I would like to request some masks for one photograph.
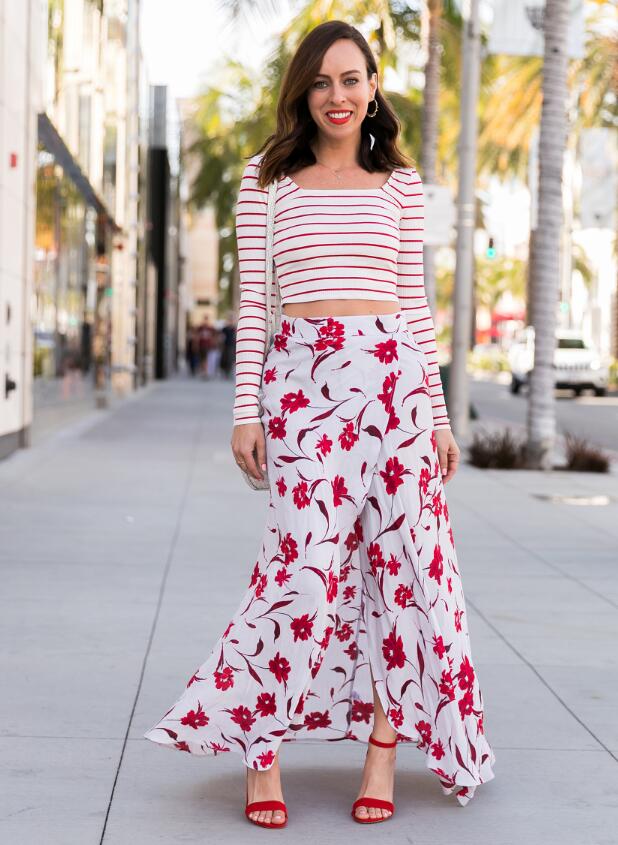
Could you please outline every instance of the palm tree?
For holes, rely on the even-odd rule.
[[[560,276],[560,239],[563,215],[562,196],[562,173],[567,134],[566,102],[568,89],[567,80],[568,63],[567,40],[569,17],[569,0],[547,0],[544,19],[544,53],[541,118],[539,148],[539,198],[537,234],[530,266],[532,314],[535,336],[533,369],[530,376],[530,387],[527,420],[527,436],[526,461],[531,468],[551,469],[556,428],[553,366]]]

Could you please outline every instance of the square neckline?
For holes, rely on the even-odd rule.
[[[376,188],[346,188],[310,189],[304,188],[297,184],[290,176],[286,175],[284,177],[296,189],[304,193],[360,193],[376,192],[383,191],[391,182],[398,170],[394,169],[386,181],[380,186]]]

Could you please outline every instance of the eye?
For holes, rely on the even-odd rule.
[[[325,84],[327,83],[323,80],[318,80],[313,84],[312,88],[317,88],[321,83]],[[347,82],[351,82],[355,84],[358,82],[358,78],[348,78],[344,81]]]

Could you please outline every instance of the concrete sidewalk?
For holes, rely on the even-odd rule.
[[[235,466],[230,450],[232,382],[193,383],[181,378],[160,384],[108,412],[94,414],[41,445],[0,462],[0,513],[1,627],[5,653],[1,702],[2,786],[0,841],[23,845],[225,843],[264,841],[270,833],[249,825],[243,815],[244,771],[238,754],[199,758],[157,747],[141,736],[177,698],[185,681],[207,655],[247,586],[265,519],[267,496],[249,490]],[[446,489],[465,592],[473,657],[484,695],[486,734],[496,753],[495,780],[480,787],[466,808],[442,794],[438,781],[425,769],[424,753],[413,746],[399,749],[394,819],[364,834],[374,842],[458,845],[609,845],[616,842],[618,795],[618,485],[617,476],[476,470],[464,464]],[[281,842],[335,843],[363,833],[348,815],[359,786],[365,747],[357,742],[333,746],[289,743],[282,750],[284,795],[291,815],[287,828],[274,836]],[[558,504],[535,497],[544,493],[609,494],[612,503],[599,507]]]

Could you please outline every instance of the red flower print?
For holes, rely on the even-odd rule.
[[[470,663],[468,656],[466,655],[461,662],[458,674],[459,686],[462,689],[468,689],[472,688],[475,676],[475,673],[473,667]]]
[[[174,747],[178,749],[179,750],[191,753],[188,744],[184,741],[178,741],[174,743]]]
[[[289,531],[281,541],[280,547],[284,557],[284,562],[286,566],[298,557],[298,547],[297,543]]]
[[[292,413],[309,405],[310,401],[308,397],[304,395],[302,389],[299,389],[296,393],[293,392],[285,393],[281,399],[281,410],[283,414],[286,410]]]
[[[264,383],[267,384],[276,381],[276,368],[274,367],[272,368],[268,368],[264,370]]]
[[[449,577],[447,579],[447,585],[449,594],[452,593],[452,579],[453,578]]]
[[[265,590],[267,583],[267,577],[264,573],[260,578],[260,579],[255,591],[255,595],[259,598]]]
[[[332,723],[328,713],[328,709],[323,712],[317,711],[305,715],[304,726],[309,730],[314,730],[320,728],[326,728]]]
[[[396,708],[390,708],[389,713],[390,719],[396,729],[400,728],[403,723],[403,716],[402,707]]]
[[[433,642],[433,650],[441,660],[443,658],[446,651],[442,635],[439,635],[437,638],[434,633]]]
[[[217,689],[226,690],[234,686],[234,677],[233,670],[229,666],[224,668],[222,672],[215,670],[214,675],[215,685]]]
[[[287,581],[291,579],[292,575],[285,567],[280,568],[275,577],[275,581],[279,587],[284,586]]]
[[[396,429],[400,422],[400,418],[396,414],[392,406],[389,410],[389,417],[387,423],[386,429],[386,433],[394,429]]]
[[[328,626],[325,630],[323,638],[318,644],[322,650],[327,648],[330,641],[330,638],[334,630],[332,626]]]
[[[384,481],[386,486],[386,492],[391,495],[395,494],[398,488],[403,482],[402,476],[405,474],[405,468],[396,456],[387,459],[385,470],[381,470],[380,474]]]
[[[451,545],[452,546],[454,546],[454,540],[453,536],[452,527],[449,527],[449,537]]]
[[[375,577],[377,573],[377,568],[383,568],[385,564],[381,548],[378,543],[371,543],[367,550],[372,575]]]
[[[289,321],[284,319],[282,319],[280,328],[281,334],[289,336],[291,333],[291,325]]]
[[[398,574],[401,565],[395,556],[392,552],[388,562],[386,565],[390,575],[395,576]]]
[[[425,466],[421,471],[419,481],[419,485],[421,490],[423,494],[426,494],[431,476],[429,471]]]
[[[229,747],[213,741],[210,745],[210,747],[215,754],[222,752],[230,752],[231,750]]]
[[[281,657],[278,651],[274,658],[269,661],[269,670],[274,674],[276,679],[280,683],[286,683],[291,669],[289,662],[285,657]]]
[[[231,721],[237,723],[244,732],[249,731],[256,720],[249,709],[243,705],[238,705],[240,706],[231,709]]]
[[[438,739],[431,747],[431,752],[433,757],[438,760],[442,758],[445,754],[444,748],[441,739]]]
[[[343,594],[343,600],[346,602],[353,600],[356,594],[356,586],[349,586],[344,589]]]
[[[273,336],[273,342],[274,348],[278,351],[285,350],[287,347],[287,335],[278,333]]]
[[[395,592],[394,599],[395,603],[405,609],[408,605],[408,602],[413,599],[413,590],[408,586],[400,584]]]
[[[280,497],[283,497],[287,489],[284,478],[281,477],[277,479],[276,484],[278,491]]]
[[[345,546],[348,551],[354,551],[358,548],[359,544],[358,539],[354,531],[351,531],[348,535],[345,541]]]
[[[333,601],[337,594],[338,586],[338,580],[336,575],[331,571],[329,573],[329,577],[327,591],[327,602],[329,603]]]
[[[226,638],[230,630],[234,625],[234,624],[233,620],[232,622],[231,620],[226,629],[222,635],[222,639]]]
[[[331,449],[333,442],[326,434],[323,434],[319,441],[317,441],[316,445],[316,449],[321,452],[323,456],[328,455]]]
[[[459,700],[458,704],[462,722],[466,716],[472,713],[473,705],[473,697],[472,690],[470,689],[464,693],[463,697]]]
[[[260,576],[260,572],[259,565],[256,561],[256,563],[253,570],[251,581],[249,587],[253,586],[258,580]]]
[[[343,652],[348,655],[353,662],[358,656],[359,650],[356,642],[354,640]]]
[[[401,637],[396,635],[394,630],[387,637],[383,639],[382,649],[384,658],[387,660],[387,670],[397,667],[402,668],[405,663],[405,654],[403,646],[403,641]]]
[[[431,445],[434,452],[435,453],[437,453],[437,442],[436,437],[435,430],[432,430],[430,438]]]
[[[477,725],[479,733],[484,733],[483,722],[483,714],[481,714],[477,720]]]
[[[293,619],[290,625],[294,635],[294,643],[298,640],[308,640],[312,633],[313,619],[309,619],[308,614],[304,614],[300,617]]]
[[[421,736],[421,740],[420,747],[427,745],[431,742],[432,731],[431,730],[431,725],[425,721],[420,721],[415,724],[415,727]]]
[[[461,618],[463,614],[463,611],[457,608],[454,612],[454,616],[455,628],[459,633],[462,629],[461,624]]]
[[[384,378],[382,389],[382,393],[377,394],[377,398],[382,402],[386,411],[390,411],[392,404],[392,399],[396,384],[397,378],[396,373],[392,372]]]
[[[357,722],[365,722],[370,725],[370,720],[374,710],[374,706],[372,702],[363,702],[356,700],[352,703],[351,720]]]
[[[310,499],[307,494],[308,484],[304,481],[300,481],[292,490],[294,504],[299,510],[310,505]]]
[[[380,362],[388,364],[392,362],[393,359],[398,359],[397,341],[391,338],[386,341],[377,343],[375,347],[372,351],[373,355],[378,358]]]
[[[191,727],[196,730],[200,727],[202,727],[208,724],[209,720],[198,701],[198,706],[197,710],[191,710],[184,716],[180,719],[180,723]]]
[[[341,583],[345,582],[350,574],[351,568],[349,564],[345,564],[347,565],[341,567],[339,579]]]
[[[275,756],[273,750],[265,751],[256,758],[259,760],[261,768],[266,768],[270,766],[274,762]]]
[[[269,433],[272,439],[283,439],[286,435],[285,418],[276,416],[270,419],[268,424],[269,426]]]
[[[446,501],[444,503],[443,510],[445,519],[447,522],[449,518],[449,514],[448,505]]]
[[[329,317],[325,326],[321,326],[319,330],[321,337],[316,341],[315,348],[319,351],[331,347],[335,350],[339,350],[343,347],[344,339],[344,324]]]
[[[295,714],[299,714],[303,712],[304,704],[305,703],[304,696],[302,693],[301,696],[296,707],[294,712]]]
[[[256,710],[261,717],[266,717],[270,715],[274,715],[276,711],[275,693],[264,692],[257,696],[256,706]]]
[[[343,502],[343,496],[349,492],[346,486],[344,477],[337,475],[331,483],[333,494],[333,505],[336,507],[340,506]]]
[[[439,685],[439,690],[442,695],[446,695],[450,701],[455,700],[455,690],[451,670],[442,670],[441,681]]]
[[[436,544],[434,551],[433,558],[429,568],[429,576],[436,579],[439,585],[441,583],[441,577],[443,573],[443,558],[440,546]]]
[[[340,434],[338,439],[342,448],[347,451],[350,451],[354,444],[354,443],[358,441],[359,437],[354,431],[354,425],[352,421],[346,423],[343,430]]]
[[[432,505],[434,513],[437,517],[442,511],[442,507],[441,496],[439,492],[433,497],[433,501]]]
[[[335,636],[342,642],[349,640],[353,633],[353,629],[351,625],[347,623],[342,624],[339,629],[335,632]]]

